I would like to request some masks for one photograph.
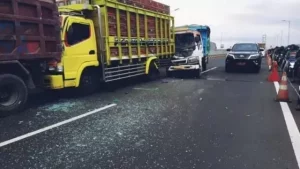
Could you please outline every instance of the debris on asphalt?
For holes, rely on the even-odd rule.
[[[204,90],[205,89],[198,89],[197,92],[198,94],[202,94]]]
[[[19,124],[21,124],[25,121],[19,121],[18,125]]]
[[[143,143],[147,140],[144,139],[143,139],[139,140],[139,141],[135,143],[135,146],[139,147],[143,145],[145,144]]]
[[[157,88],[132,88],[135,90],[140,90],[151,91],[155,91],[159,89]]]
[[[164,80],[161,80],[162,83],[169,83],[169,81],[162,79]]]
[[[224,107],[227,109],[228,109],[228,107]]]
[[[38,112],[37,111],[36,116],[38,116],[42,113],[40,112]]]
[[[204,98],[199,98],[199,101],[202,101],[203,99]]]
[[[60,102],[46,106],[42,107],[42,109],[47,111],[54,112],[60,112],[58,111],[67,112],[65,113],[71,112],[74,107],[76,106],[76,107],[80,106],[81,103],[79,102],[70,102],[72,101],[62,102],[62,101]]]

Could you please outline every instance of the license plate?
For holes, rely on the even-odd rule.
[[[242,62],[238,62],[237,65],[242,66],[243,66],[247,63]]]

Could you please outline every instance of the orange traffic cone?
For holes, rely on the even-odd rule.
[[[288,88],[287,77],[286,72],[283,72],[282,78],[280,84],[278,94],[275,100],[277,101],[284,102],[292,102],[289,99],[288,92]]]
[[[271,82],[279,82],[280,78],[279,80],[279,75],[277,70],[278,66],[276,61],[273,62],[272,70],[268,78],[268,81]]]

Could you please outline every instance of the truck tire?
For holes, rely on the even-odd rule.
[[[201,78],[203,68],[199,65],[199,69],[198,69],[194,71],[196,79],[197,78]]]
[[[79,90],[79,95],[88,95],[93,93],[97,91],[97,90],[100,86],[100,76],[98,79],[96,72],[91,69],[86,69],[82,74],[80,79]]]
[[[172,71],[167,70],[170,68],[168,67],[166,67],[166,76],[168,77],[172,77]]]
[[[147,76],[147,79],[151,81],[158,79],[159,77],[160,72],[159,71],[156,67],[154,63],[154,62],[153,60],[150,64],[149,68],[149,72]]]
[[[205,71],[207,70],[207,64],[205,60],[205,59],[206,58],[202,59],[202,70]]]
[[[12,114],[20,112],[24,107],[27,101],[28,95],[28,89],[26,85],[22,79],[17,76],[9,74],[2,74],[4,75],[0,75],[0,116],[3,117],[8,116]]]

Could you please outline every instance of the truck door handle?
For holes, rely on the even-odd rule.
[[[89,55],[91,55],[95,54],[95,50],[90,50],[89,53]]]

